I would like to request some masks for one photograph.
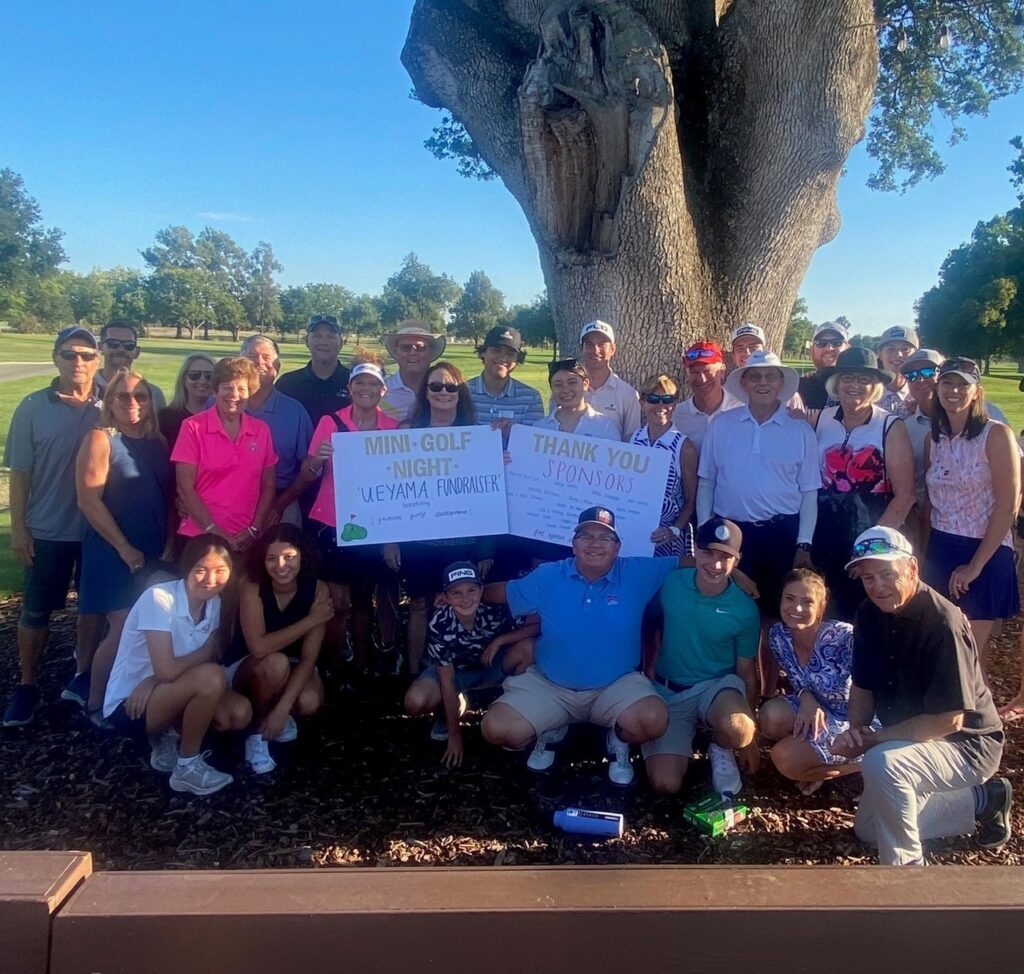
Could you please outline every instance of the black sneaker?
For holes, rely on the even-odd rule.
[[[74,703],[84,708],[87,704],[90,690],[91,678],[90,671],[84,671],[75,675],[61,693],[61,699],[68,702]]]
[[[3,727],[15,727],[27,725],[33,721],[37,713],[42,707],[41,695],[37,686],[20,684],[13,691],[7,709],[4,714]]]
[[[1010,810],[1012,803],[1012,787],[1010,781],[1004,777],[990,779],[984,786],[986,804],[977,818],[978,828],[976,835],[977,844],[982,848],[992,850],[999,850],[1011,837]]]

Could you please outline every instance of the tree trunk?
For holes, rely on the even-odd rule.
[[[815,249],[838,230],[835,191],[845,158],[863,134],[877,72],[876,30],[871,0],[631,0],[490,0],[417,0],[402,58],[424,103],[450,109],[523,208],[536,240],[562,349],[576,349],[580,325],[597,316],[615,325],[618,342],[617,370],[634,379],[662,369],[677,372],[681,347],[697,338],[722,339],[733,326],[749,319],[766,327],[771,347],[780,348],[800,283]]]

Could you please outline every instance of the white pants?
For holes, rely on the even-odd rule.
[[[974,801],[971,788],[984,782],[997,770],[1003,747],[996,741],[986,737],[976,747],[941,739],[924,742],[892,741],[870,748],[862,758],[863,793],[853,825],[859,838],[878,847],[879,863],[889,865],[903,865],[922,862],[921,840],[972,833],[975,828]]]

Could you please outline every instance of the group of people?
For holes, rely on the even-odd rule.
[[[485,740],[528,753],[530,769],[549,770],[570,724],[593,723],[605,728],[609,778],[622,786],[634,781],[633,747],[640,746],[655,791],[677,793],[698,748],[708,757],[713,787],[729,801],[759,761],[758,736],[771,741],[774,766],[808,795],[829,778],[860,771],[865,781],[856,827],[886,862],[919,862],[921,838],[972,831],[991,849],[1008,840],[1011,789],[997,772],[1004,733],[986,681],[986,649],[994,624],[1020,611],[1011,532],[1019,501],[1021,454],[1008,427],[986,407],[977,363],[921,348],[913,328],[890,327],[874,352],[850,345],[842,323],[822,323],[812,337],[813,371],[802,377],[765,346],[765,331],[751,323],[733,329],[729,350],[705,340],[684,349],[679,375],[655,374],[634,387],[614,373],[615,329],[601,320],[582,326],[578,356],[549,363],[550,402],[512,375],[526,354],[516,328],[496,326],[478,348],[482,372],[469,380],[444,356],[445,339],[419,320],[404,321],[383,339],[397,369],[363,350],[341,365],[342,331],[334,315],[309,318],[306,366],[281,376],[278,345],[266,335],[251,336],[231,358],[187,355],[169,400],[135,368],[140,340],[132,325],[114,320],[97,335],[74,325],[56,336],[56,380],[18,405],[7,442],[14,553],[26,566],[18,639],[21,673],[4,715],[4,727],[29,724],[43,703],[36,685],[52,612],[63,606],[72,580],[79,592],[75,674],[61,696],[82,706],[94,724],[149,736],[153,769],[169,774],[171,788],[204,796],[233,780],[209,762],[202,746],[210,730],[244,733],[246,765],[258,775],[274,770],[271,744],[295,740],[301,722],[324,704],[324,667],[398,670],[404,641],[408,713],[435,715],[430,736],[446,743],[442,761],[459,765],[466,750],[459,721],[469,692],[500,691],[481,721]],[[571,548],[497,536],[339,548],[331,444],[334,433],[481,424],[510,431],[519,422],[668,452],[669,472],[651,558],[620,558],[614,511],[594,506],[581,512]],[[408,598],[405,640],[398,636],[401,594]]]

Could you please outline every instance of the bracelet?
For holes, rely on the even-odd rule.
[[[211,533],[216,526],[215,522],[211,521],[209,524],[202,528],[202,533]]]
[[[681,530],[678,526],[674,525],[668,525],[668,528],[673,535],[674,539],[679,539],[681,535]]]
[[[255,538],[259,533],[258,529],[254,525],[250,524],[247,529],[247,530],[251,537]]]

